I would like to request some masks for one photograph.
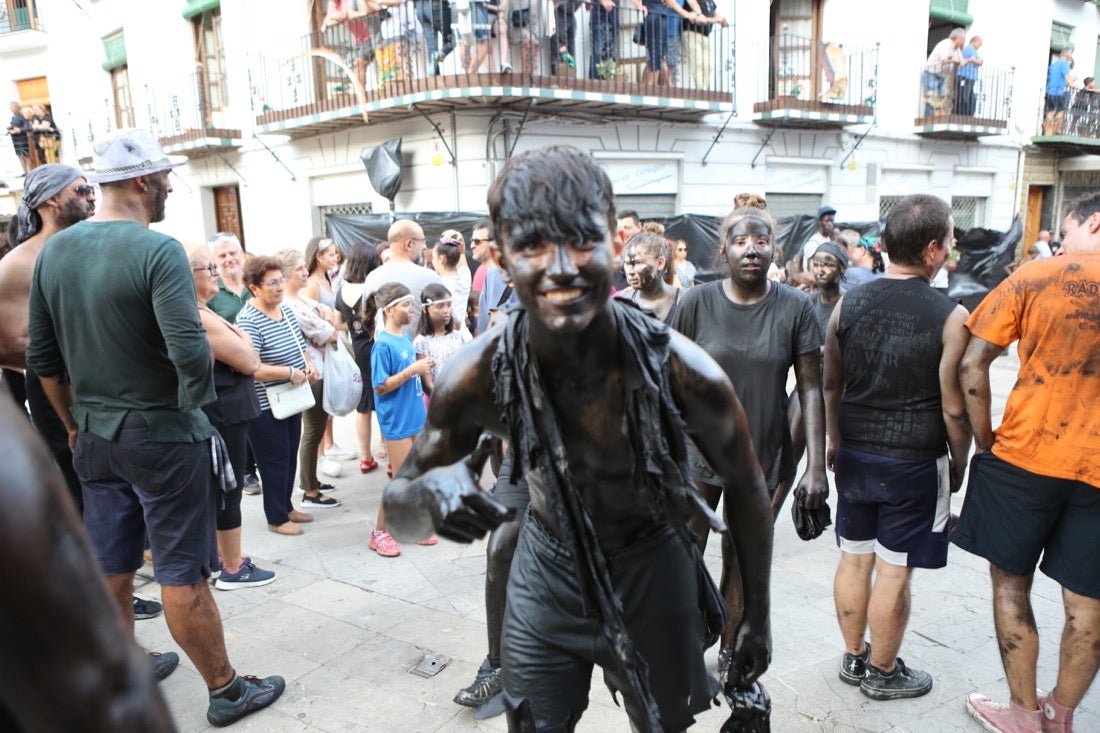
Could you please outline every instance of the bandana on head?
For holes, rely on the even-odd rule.
[[[849,265],[849,260],[846,250],[840,245],[834,242],[828,241],[819,245],[813,254],[826,253],[831,255],[837,259],[840,265],[846,269]]]
[[[34,236],[41,228],[42,224],[41,218],[36,209],[50,199],[58,194],[75,179],[85,177],[84,173],[73,167],[61,164],[45,164],[34,169],[26,176],[23,197],[18,209],[17,215],[10,228],[9,238],[14,246]]]

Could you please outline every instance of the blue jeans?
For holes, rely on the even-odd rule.
[[[301,433],[301,414],[281,420],[274,418],[270,410],[266,409],[249,423],[249,440],[254,450],[263,487],[263,500],[265,515],[269,525],[278,526],[289,521],[288,513],[293,510],[291,499],[297,467],[297,457]]]
[[[428,63],[428,73],[434,75],[438,73],[437,58],[439,51],[437,34],[442,34],[443,42],[443,55],[451,52],[454,44],[453,40],[451,10],[448,0],[416,0],[415,5],[416,16],[422,28],[426,47]]]
[[[601,4],[597,3],[592,6],[590,19],[592,51],[590,58],[589,78],[596,79],[611,78],[610,74],[600,72],[599,65],[603,62],[616,62],[618,37],[618,7],[608,11]]]

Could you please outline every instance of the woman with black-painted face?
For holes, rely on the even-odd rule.
[[[617,297],[630,301],[653,313],[658,319],[666,323],[670,321],[680,297],[681,289],[674,286],[669,243],[664,238],[652,233],[644,231],[635,235],[627,242],[623,255],[624,270],[629,284]]]
[[[747,414],[752,440],[771,496],[774,519],[794,481],[796,468],[788,419],[787,375],[793,366],[802,403],[808,406],[803,417],[809,445],[809,466],[797,483],[794,493],[806,496],[808,508],[816,508],[829,494],[825,471],[825,425],[821,378],[821,348],[823,340],[809,297],[798,290],[767,280],[767,271],[776,253],[774,219],[757,208],[736,209],[723,221],[717,265],[728,268],[729,277],[684,291],[670,325],[701,346],[727,373]],[[723,542],[723,592],[731,609],[731,632],[741,611],[740,580],[730,574],[736,569],[731,542]],[[696,450],[691,451],[693,477],[711,506],[716,506],[723,490],[717,477]],[[724,636],[723,649],[732,641]]]

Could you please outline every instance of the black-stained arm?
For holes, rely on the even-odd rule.
[[[725,512],[731,538],[736,548],[744,594],[744,614],[735,636],[730,679],[733,684],[748,684],[761,675],[770,664],[770,578],[773,538],[773,525],[769,497],[762,470],[755,454],[746,417],[732,385],[723,371],[703,350],[680,334],[673,332],[671,370],[673,395],[686,423],[687,432],[706,460],[722,480],[726,499]]]
[[[493,404],[491,362],[496,340],[484,337],[453,355],[436,383],[429,409],[426,426],[403,464],[384,492],[383,501],[387,527],[397,540],[418,542],[433,533],[458,542],[471,542],[510,518],[512,513],[481,490],[478,484],[488,451],[478,438],[487,431],[504,437],[504,428]]]
[[[942,412],[948,436],[951,471],[951,492],[957,492],[961,487],[971,445],[971,428],[967,418],[966,405],[960,383],[960,364],[971,336],[965,325],[969,312],[959,304],[949,316],[943,327],[941,361],[939,366]]]
[[[154,679],[152,664],[128,631],[107,588],[63,479],[47,450],[8,397],[0,398],[0,449],[7,463],[0,477],[0,539],[4,560],[0,565],[0,580],[5,590],[0,610],[0,679],[0,703],[28,731],[168,732],[177,730]]]
[[[959,366],[960,384],[963,394],[968,422],[973,435],[976,454],[990,450],[994,440],[991,411],[991,390],[989,374],[989,368],[993,361],[1003,352],[1004,348],[976,336],[972,336]]]
[[[822,387],[822,360],[820,348],[797,356],[794,365],[797,387],[802,408],[801,412],[806,439],[807,469],[794,488],[795,496],[806,496],[805,504],[808,508],[815,509],[825,502],[829,493],[828,481],[825,472],[825,436],[826,432],[825,409]]]
[[[826,464],[829,469],[833,469],[836,451],[840,443],[838,414],[844,391],[844,367],[841,349],[837,335],[837,330],[843,303],[842,297],[830,318],[827,326],[823,359],[823,388],[827,439]]]

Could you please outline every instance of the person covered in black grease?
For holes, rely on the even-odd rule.
[[[615,215],[611,182],[593,158],[573,147],[555,146],[513,157],[491,188],[488,203],[497,237],[496,253],[521,302],[506,322],[496,325],[455,356],[436,387],[425,430],[383,497],[391,532],[407,541],[432,534],[468,543],[509,518],[509,511],[476,485],[488,452],[474,449],[484,431],[509,439],[515,452],[513,473],[525,475],[532,499],[524,520],[508,584],[502,643],[503,694],[511,731],[571,731],[586,708],[592,667],[600,664],[610,689],[620,692],[633,727],[644,732],[686,729],[720,690],[704,668],[703,650],[725,625],[723,605],[697,551],[689,517],[704,512],[712,529],[725,529],[691,484],[686,463],[685,431],[716,470],[728,492],[726,518],[732,527],[745,589],[745,612],[736,633],[730,687],[752,683],[769,666],[769,579],[772,533],[765,483],[753,450],[744,412],[724,372],[702,350],[630,304],[610,299]]]

